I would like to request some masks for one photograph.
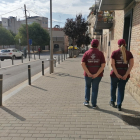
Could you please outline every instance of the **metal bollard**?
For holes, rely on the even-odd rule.
[[[61,54],[61,60],[63,63],[63,54]]]
[[[35,52],[34,54],[34,61],[35,59]]]
[[[58,64],[60,64],[60,55],[58,55]]]
[[[1,67],[1,59],[0,61],[0,69]]]
[[[65,59],[65,52],[64,54],[64,61]]]
[[[0,106],[2,106],[2,94],[3,82],[3,76],[4,75],[0,74]]]
[[[56,67],[56,57],[54,57],[54,67]]]
[[[44,75],[44,61],[42,61],[42,75]]]
[[[39,53],[39,60],[40,58],[40,51]]]
[[[22,64],[23,62],[23,54],[21,58]]]
[[[66,54],[66,60],[67,58],[67,52]]]
[[[31,85],[31,67],[32,66],[28,65],[28,84]]]
[[[14,65],[14,61],[12,56],[12,65]]]

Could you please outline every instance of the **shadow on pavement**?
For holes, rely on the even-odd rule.
[[[103,109],[102,109],[98,107],[99,108],[95,110],[99,111],[109,114],[113,115],[124,121],[125,124],[128,125],[133,126],[140,130],[140,123],[138,123],[138,120],[140,122],[140,118],[133,117],[136,116],[138,115],[136,114],[140,114],[140,112],[131,110],[125,109],[122,108],[122,112],[128,113],[132,112],[130,113],[134,113],[134,114],[130,116],[131,115],[125,115],[115,112]],[[138,124],[135,123],[136,121],[137,123]]]
[[[31,84],[32,87],[45,91],[49,91],[47,90],[42,88],[32,85]]]
[[[21,121],[25,121],[26,119],[21,116],[17,114],[11,110],[3,106],[1,107],[0,108],[2,109],[14,117],[20,120]]]
[[[55,73],[53,74],[59,76],[64,77],[68,77],[66,76],[77,78],[84,79],[84,76],[83,78],[81,77],[73,76],[69,74],[65,73]]]
[[[109,82],[101,81],[101,82],[109,84],[112,84]]]
[[[50,78],[57,79],[57,78],[49,76],[44,76]]]

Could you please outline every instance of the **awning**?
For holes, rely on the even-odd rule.
[[[123,10],[134,0],[101,0],[100,3],[99,7],[99,11],[102,10],[100,11],[104,10],[108,10],[106,11],[113,10]]]

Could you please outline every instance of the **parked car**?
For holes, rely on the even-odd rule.
[[[0,57],[1,61],[4,61],[4,59],[12,59],[13,57],[13,59],[17,58],[21,58],[23,56],[23,52],[20,51],[14,48],[9,48],[5,49],[2,49],[0,52]]]

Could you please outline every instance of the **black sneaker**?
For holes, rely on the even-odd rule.
[[[96,105],[93,105],[92,108],[95,109],[99,106]]]
[[[122,111],[121,106],[118,105],[118,107],[117,105],[118,111]]]
[[[114,107],[115,109],[116,107],[116,106],[114,102],[112,101],[110,101],[110,106]]]
[[[89,101],[85,101],[83,104],[86,106],[90,105],[89,104]]]

